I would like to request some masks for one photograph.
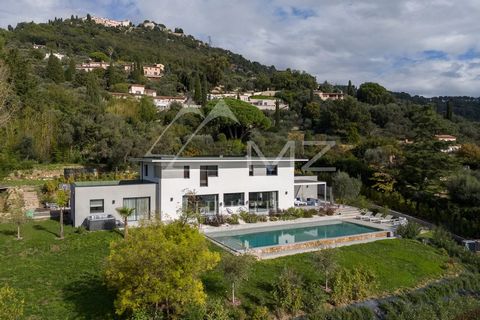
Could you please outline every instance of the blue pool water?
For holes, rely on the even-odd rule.
[[[375,232],[379,231],[379,229],[353,223],[337,221],[337,222],[312,226],[293,227],[285,226],[284,228],[276,230],[265,230],[257,232],[246,231],[242,234],[222,235],[209,235],[212,239],[234,250],[241,250],[251,248],[256,248],[310,241],[329,238],[333,238]]]

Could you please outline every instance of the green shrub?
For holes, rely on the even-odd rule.
[[[267,320],[272,319],[272,318],[267,307],[263,306],[256,306],[253,311],[251,315],[251,319],[254,320]]]
[[[363,299],[373,294],[377,287],[377,280],[375,275],[370,270],[361,268],[357,268],[352,270],[348,269],[343,269],[336,273],[333,283],[333,288],[331,297],[333,302],[337,305],[341,304],[345,304],[355,300]]]
[[[239,215],[235,214],[232,214],[232,215],[226,218],[226,222],[229,224],[235,225],[233,224],[239,224]]]
[[[79,234],[83,234],[87,232],[87,230],[84,226],[80,226],[76,228],[75,229],[75,233]]]
[[[24,306],[24,301],[15,290],[7,285],[0,288],[0,319],[9,320],[14,320],[23,318]]]
[[[412,221],[410,221],[405,225],[401,225],[397,228],[396,233],[403,238],[408,239],[417,239],[420,234],[422,228],[419,224]]]
[[[300,276],[292,270],[285,268],[276,281],[274,285],[273,297],[276,305],[281,311],[285,312],[294,316],[301,310],[303,303],[303,297],[302,280]]]

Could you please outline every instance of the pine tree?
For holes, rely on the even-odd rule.
[[[58,84],[64,81],[64,73],[63,68],[59,59],[52,54],[51,52],[47,63],[46,72],[47,78],[51,79],[53,81]]]
[[[75,61],[72,59],[70,59],[69,62],[69,64],[66,70],[65,71],[65,80],[68,81],[73,81],[75,74],[76,70]]]
[[[194,91],[194,101],[199,104],[201,104],[202,100],[202,94],[201,83],[200,79],[198,75],[197,74],[195,78]]]

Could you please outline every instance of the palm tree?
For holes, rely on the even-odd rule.
[[[120,208],[116,208],[116,210],[124,219],[124,238],[127,239],[128,235],[128,217],[131,216],[135,209],[134,208],[122,207]]]
[[[56,193],[56,202],[57,204],[60,208],[60,234],[59,239],[63,240],[64,238],[64,225],[63,221],[64,215],[64,210],[68,203],[69,197],[69,195],[67,191],[63,190],[58,190]]]

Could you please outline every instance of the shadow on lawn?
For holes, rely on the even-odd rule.
[[[115,294],[104,285],[103,280],[100,275],[85,273],[80,276],[80,278],[70,283],[62,289],[66,300],[73,303],[76,309],[76,313],[80,316],[79,319],[115,319],[114,308],[114,303]]]
[[[60,235],[58,234],[57,233],[50,230],[44,227],[43,225],[35,224],[33,227],[33,229],[40,231],[44,231],[51,234],[56,236],[57,237]]]
[[[0,234],[2,234],[6,236],[13,236],[17,234],[17,231],[11,230],[0,230]]]

